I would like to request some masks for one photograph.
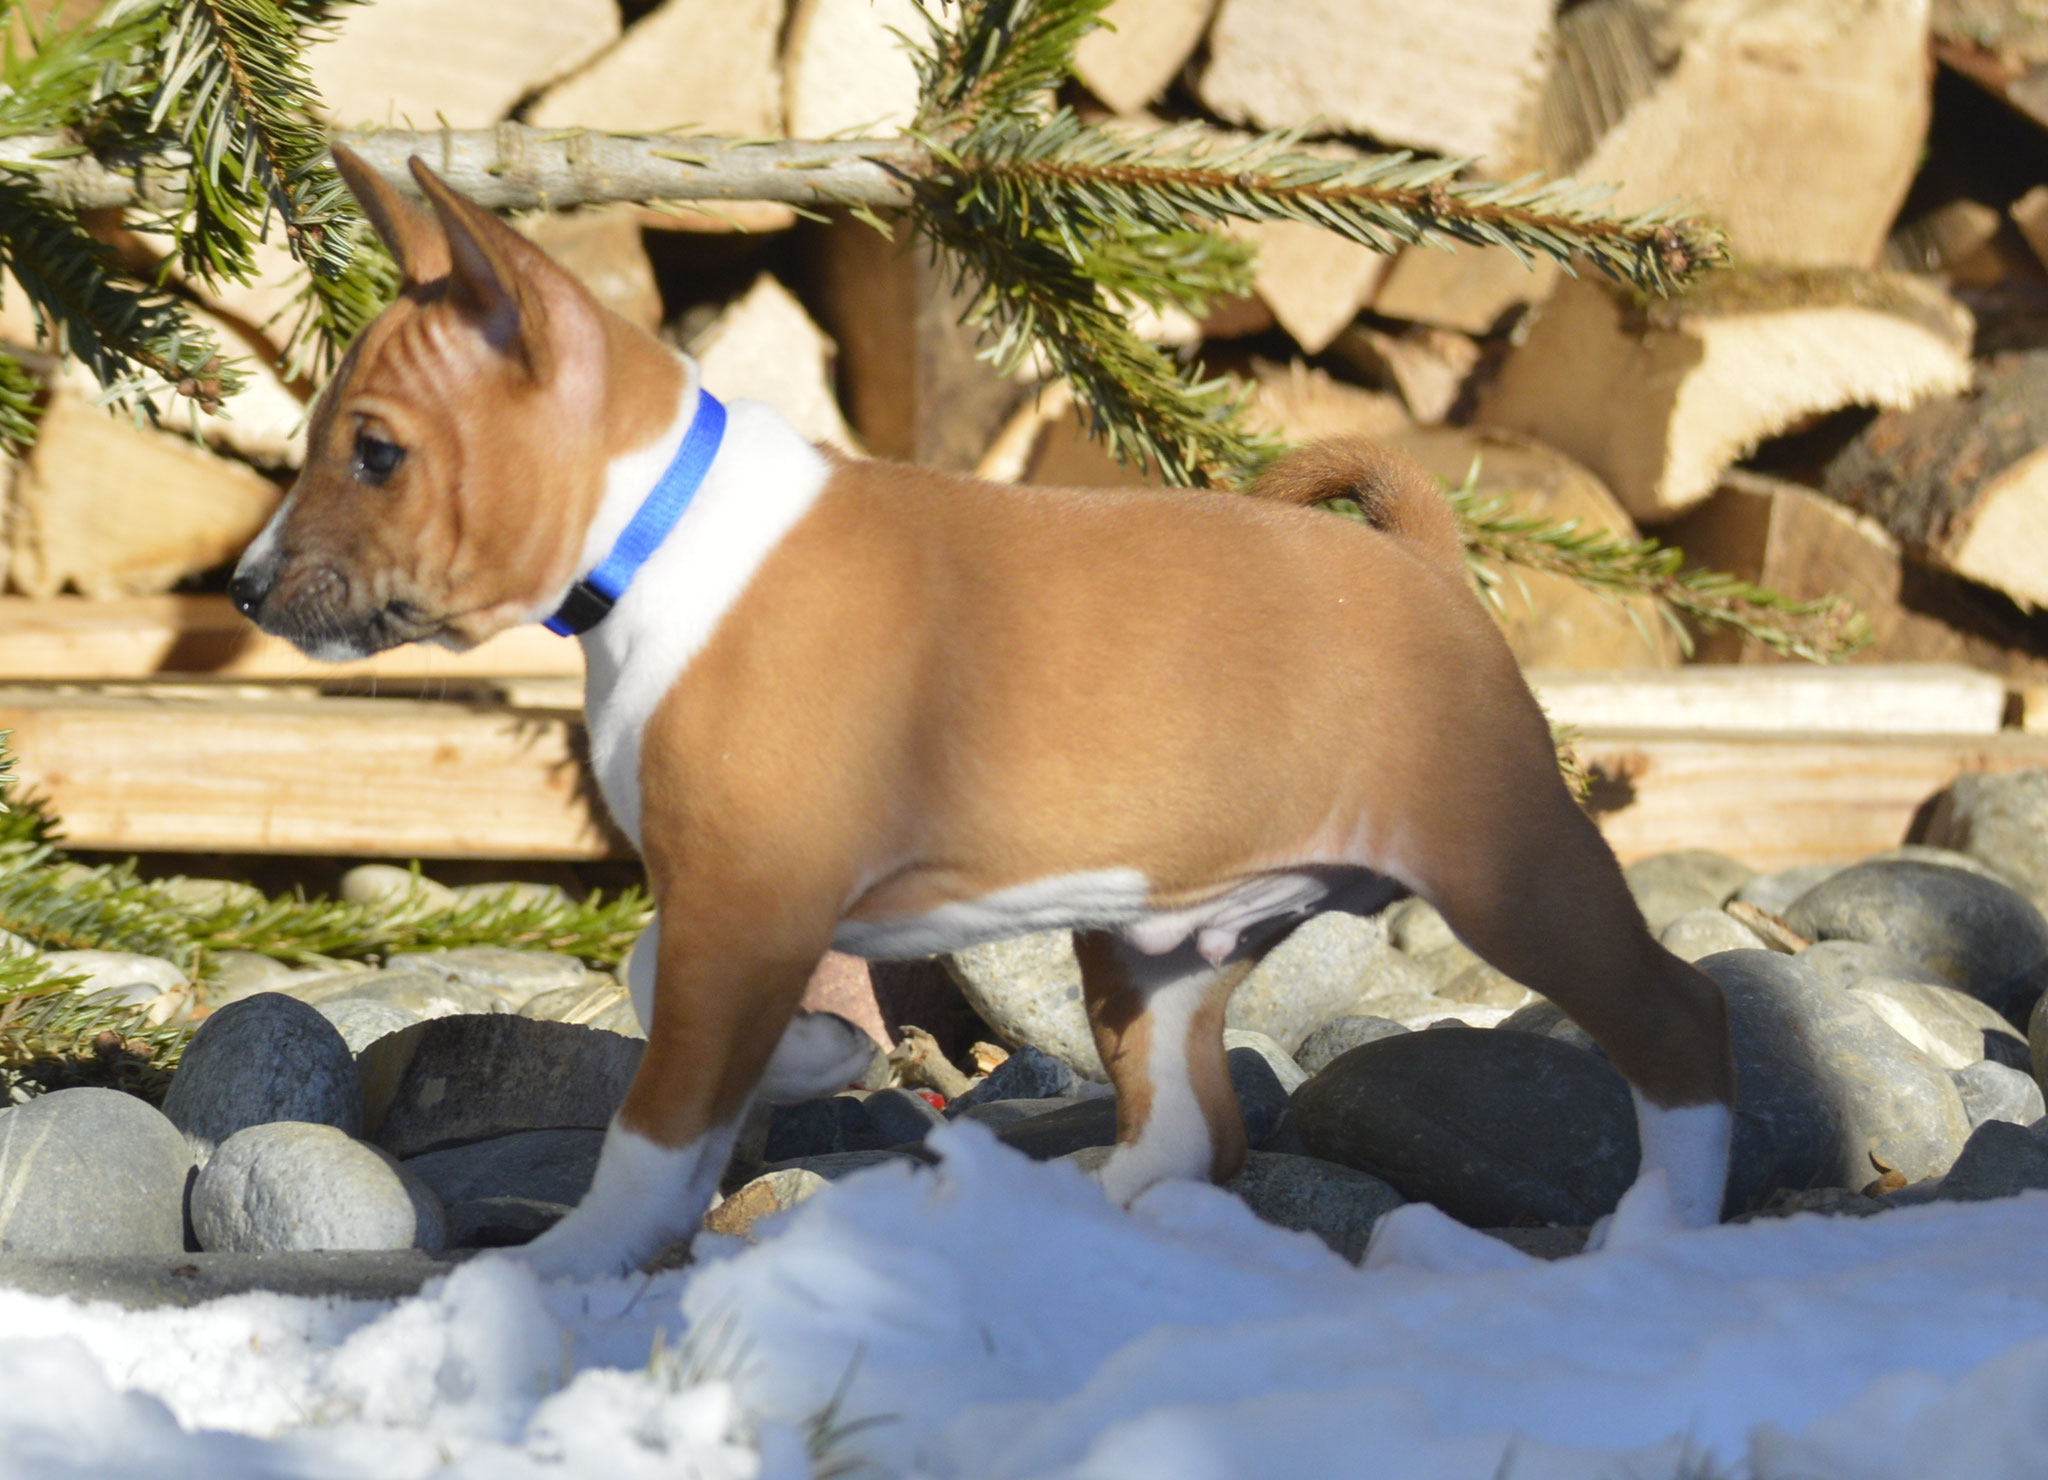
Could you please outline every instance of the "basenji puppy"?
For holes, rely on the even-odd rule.
[[[1247,1149],[1220,1042],[1227,997],[1258,960],[1316,911],[1374,911],[1409,890],[1434,904],[1473,950],[1583,1023],[1634,1087],[1643,1151],[1632,1229],[1703,1225],[1719,1216],[1733,1079],[1721,992],[1651,938],[1608,847],[1561,781],[1546,723],[1467,576],[1458,529],[1438,487],[1412,463],[1360,443],[1312,448],[1280,462],[1251,493],[1017,488],[843,455],[809,444],[766,405],[710,397],[693,362],[607,311],[536,247],[413,161],[425,211],[340,148],[339,168],[403,270],[403,292],[350,348],[313,411],[304,473],[240,563],[231,590],[245,614],[318,659],[353,659],[411,640],[468,648],[517,623],[546,621],[584,644],[592,765],[614,819],[642,852],[657,913],[627,969],[648,1044],[582,1205],[520,1254],[545,1273],[623,1272],[697,1227],[753,1095],[837,1087],[866,1055],[837,1019],[791,1017],[828,947],[875,959],[929,956],[1032,930],[1073,930],[1090,1022],[1118,1098],[1118,1141],[1100,1179],[1123,1202],[1164,1178],[1231,1177]],[[1366,523],[1300,506],[1342,496],[1359,501]]]

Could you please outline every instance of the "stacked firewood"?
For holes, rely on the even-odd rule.
[[[1615,183],[1624,208],[1682,200],[1727,228],[1735,264],[1683,299],[1659,302],[1498,249],[1410,247],[1390,256],[1297,223],[1243,228],[1259,255],[1253,296],[1147,322],[1147,332],[1251,386],[1256,419],[1289,438],[1359,432],[1403,445],[1443,477],[1514,497],[1532,515],[1669,540],[1694,558],[1801,598],[1842,590],[1871,616],[1871,657],[1961,659],[2012,674],[2048,673],[2048,399],[2048,31],[2019,0],[1435,0],[1117,0],[1078,51],[1070,100],[1092,118],[1196,121],[1223,134],[1293,128],[1335,154],[1399,148],[1472,157],[1472,174],[1509,180],[1530,171]],[[814,220],[773,202],[610,206],[520,223],[618,312],[700,356],[714,390],[773,401],[818,440],[1002,478],[1088,484],[1138,481],[1092,444],[1069,394],[979,361],[956,283],[921,247],[844,216]],[[757,137],[895,133],[915,110],[917,80],[896,33],[924,34],[913,0],[386,0],[343,11],[341,35],[307,54],[332,124],[472,128],[513,119],[548,128]],[[223,339],[247,355],[251,387],[195,427],[150,427],[104,416],[78,373],[58,370],[39,443],[11,478],[3,559],[10,592],[101,597],[208,588],[290,482],[312,385],[279,371],[293,271],[283,252],[257,287],[197,295]],[[1546,667],[1671,666],[1681,651],[1663,624],[1554,576],[1508,585],[1504,615],[1524,660]],[[147,255],[151,243],[114,218],[94,226],[115,251]],[[1725,633],[1702,644],[1704,657],[1748,661],[1766,654]],[[36,336],[7,293],[0,338],[31,346]]]

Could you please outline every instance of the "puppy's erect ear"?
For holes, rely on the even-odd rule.
[[[344,145],[332,145],[333,160],[344,181],[400,267],[407,287],[446,277],[450,267],[449,244],[435,219],[396,191],[362,159]]]
[[[432,172],[417,156],[409,161],[412,173],[433,208],[447,243],[451,300],[472,318],[498,352],[522,360],[534,381],[548,381],[552,370],[544,301],[528,280],[553,268],[546,256],[493,214],[460,195]]]

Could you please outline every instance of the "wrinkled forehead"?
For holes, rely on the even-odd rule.
[[[439,283],[408,291],[370,323],[350,346],[315,403],[310,421],[312,435],[319,438],[356,397],[373,397],[378,401],[426,408],[445,401],[449,387],[471,381],[491,359],[481,335],[446,300]]]

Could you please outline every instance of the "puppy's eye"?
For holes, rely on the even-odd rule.
[[[405,449],[400,445],[377,437],[364,430],[357,434],[355,446],[355,460],[359,474],[367,482],[380,485],[396,470],[405,457]]]

